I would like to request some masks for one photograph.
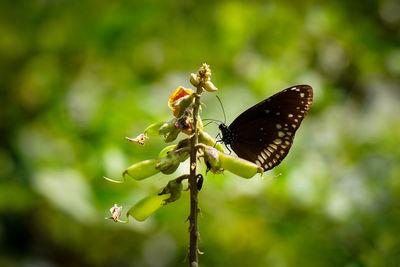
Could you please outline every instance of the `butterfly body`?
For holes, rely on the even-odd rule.
[[[244,112],[235,119],[229,126],[222,124],[219,127],[222,134],[222,141],[227,145],[229,145],[238,156],[247,160],[251,161],[260,166],[265,170],[271,169],[279,164],[286,156],[293,142],[294,136],[301,123],[312,103],[313,93],[312,87],[307,85],[298,85],[283,90],[257,104]]]

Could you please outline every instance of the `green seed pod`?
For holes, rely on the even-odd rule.
[[[223,146],[219,143],[216,144],[216,142],[215,138],[214,138],[207,133],[201,130],[200,129],[198,139],[199,137],[199,142],[205,144],[205,145],[213,147],[217,149],[218,151],[223,152],[224,152]]]
[[[204,85],[204,89],[209,92],[214,92],[218,90],[218,88],[216,88],[214,84],[210,81],[206,81]]]
[[[145,129],[144,133],[147,137],[147,135],[156,136],[160,135],[160,128],[166,123],[164,122],[160,122],[152,124]]]
[[[159,159],[159,163],[156,166],[156,168],[162,172],[164,174],[171,174],[176,171],[180,164],[180,159],[179,154],[172,151],[171,152],[167,152],[167,156]]]
[[[263,169],[257,165],[249,161],[223,153],[219,152],[219,160],[221,164],[221,167],[226,170],[244,178],[249,178],[253,177],[256,173],[261,172],[262,174],[263,170]]]
[[[204,159],[207,166],[207,169],[211,171],[212,173],[217,174],[222,172],[223,170],[221,167],[221,163],[219,159],[219,154],[220,152],[216,149],[210,146],[204,146],[203,149],[204,155]]]
[[[190,81],[193,86],[198,86],[200,82],[199,79],[196,74],[192,73],[191,72]]]
[[[123,172],[123,176],[128,175],[134,179],[137,180],[142,180],[154,175],[160,171],[160,170],[156,169],[157,164],[159,163],[159,159],[150,159],[152,160],[147,160],[133,164],[125,170]]]
[[[142,199],[133,206],[131,207],[127,213],[127,216],[131,216],[138,221],[143,221],[145,220],[152,214],[165,204],[165,202],[169,197],[170,199],[171,194],[165,194],[159,195],[158,193],[154,193]]]

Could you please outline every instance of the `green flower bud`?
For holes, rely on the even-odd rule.
[[[190,81],[193,86],[198,86],[200,82],[198,76],[196,74],[192,73],[191,72]]]
[[[167,152],[167,156],[160,159],[158,165],[157,163],[156,168],[162,172],[164,174],[171,174],[176,171],[180,164],[180,159],[179,154],[172,151],[171,152]]]
[[[204,89],[209,92],[214,92],[218,90],[217,86],[216,88],[215,85],[210,81],[206,81],[204,85]]]
[[[153,159],[149,160],[146,160],[132,165],[125,170],[123,172],[123,176],[128,175],[134,179],[137,180],[142,180],[158,173],[160,170],[156,169],[157,164],[159,163],[159,159]]]
[[[171,197],[170,193],[159,195],[158,193],[154,193],[142,199],[133,206],[131,207],[127,213],[127,216],[131,216],[138,221],[143,221],[145,220],[152,214],[165,204],[165,201]]]
[[[263,170],[263,169],[257,165],[249,161],[223,153],[219,152],[219,158],[221,165],[222,168],[226,170],[244,178],[249,178],[253,177],[256,173],[261,172],[262,174]]]

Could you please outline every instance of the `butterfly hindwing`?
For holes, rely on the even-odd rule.
[[[267,170],[271,169],[279,164],[287,154],[293,142],[294,136],[302,120],[305,116],[312,103],[313,92],[311,87],[307,85],[299,85],[285,89],[257,104],[237,117],[229,127],[229,130],[235,133],[236,137],[235,141],[231,143],[231,147],[239,157],[246,159],[253,162]]]
[[[232,143],[231,147],[239,157],[246,159],[255,163],[260,166],[265,170],[271,169],[279,164],[287,154],[292,144],[293,140],[294,134],[290,128],[288,123],[283,123],[278,120],[266,118],[248,122],[237,127],[237,131],[238,133],[236,142]],[[247,131],[242,129],[249,129],[250,127],[254,131]]]

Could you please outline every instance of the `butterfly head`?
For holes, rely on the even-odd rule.
[[[222,134],[222,140],[226,145],[231,144],[235,142],[237,138],[236,132],[235,132],[226,125],[227,124],[221,123],[219,126],[219,128]]]

